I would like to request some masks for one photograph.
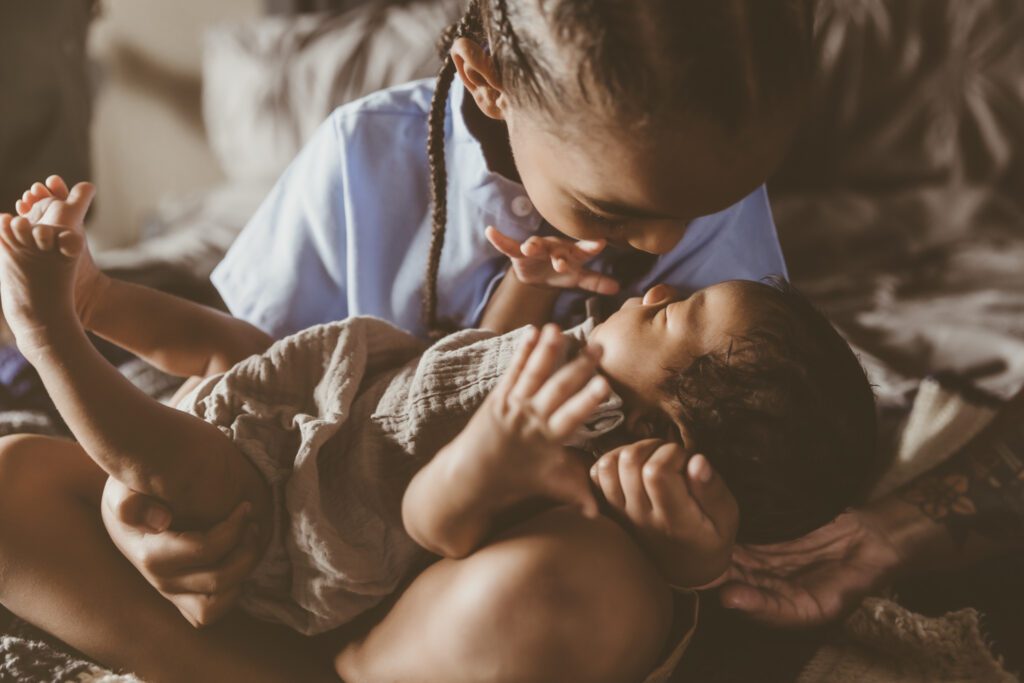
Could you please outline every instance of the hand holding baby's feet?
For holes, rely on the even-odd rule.
[[[691,455],[679,444],[653,439],[646,439],[611,451],[603,455],[591,469],[591,477],[611,507],[626,519],[668,580],[675,585],[696,587],[717,579],[728,567],[739,519],[737,504],[731,493],[703,455]]]
[[[555,325],[549,325],[539,335],[533,329],[519,349],[509,369],[464,430],[447,448],[452,450],[448,457],[458,458],[471,479],[467,484],[480,492],[480,498],[502,509],[531,498],[540,497],[575,505],[587,516],[597,515],[597,505],[582,461],[562,445],[593,412],[608,395],[610,388],[604,378],[596,374],[599,351],[590,347],[566,365],[561,364],[567,341]]]
[[[577,288],[605,295],[618,293],[619,285],[614,279],[585,267],[585,263],[600,254],[605,246],[605,240],[588,240],[574,241],[554,236],[542,237],[534,236],[521,243],[502,233],[493,226],[488,226],[484,234],[496,249],[511,259],[513,271],[521,283],[560,288]]]
[[[86,327],[92,306],[105,280],[93,261],[84,237],[84,220],[95,193],[95,187],[90,183],[82,181],[69,190],[62,177],[54,175],[47,178],[45,184],[37,182],[23,194],[22,199],[16,202],[16,209],[20,217],[27,219],[31,226],[51,226],[59,232],[64,231],[77,234],[81,237],[82,247],[78,256],[73,289],[73,297],[76,314]]]

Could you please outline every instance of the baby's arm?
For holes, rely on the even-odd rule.
[[[561,502],[577,506],[588,516],[596,516],[597,508],[583,462],[561,445],[608,395],[608,383],[596,373],[599,352],[593,347],[565,366],[558,369],[566,341],[555,325],[547,326],[538,341],[535,331],[525,340],[508,371],[458,437],[442,449],[413,479],[403,497],[403,518],[408,534],[426,549],[447,557],[464,557],[474,550],[510,513],[538,500]]]
[[[258,473],[225,435],[208,423],[158,403],[138,390],[100,356],[86,336],[81,320],[83,299],[78,294],[94,285],[81,222],[92,195],[92,187],[80,185],[70,192],[55,180],[51,189],[34,191],[48,207],[37,216],[54,222],[33,225],[27,216],[0,215],[0,291],[4,312],[20,349],[36,368],[56,406],[83,447],[102,469],[134,490],[162,498],[174,508],[175,518],[188,524],[221,520],[244,499],[251,502],[258,517],[269,507],[269,492]],[[139,317],[123,325],[160,326],[157,312],[138,311]],[[24,215],[34,212],[25,199],[18,204]],[[186,314],[181,320],[196,320]]]
[[[264,351],[273,342],[269,336],[248,323],[207,307],[155,290],[110,278],[97,269],[87,248],[83,246],[76,268],[73,293],[76,314],[86,329],[134,353],[160,369],[177,376],[203,376],[223,371],[250,355]],[[49,225],[84,237],[82,225],[94,192],[92,184],[80,183],[70,192],[60,176],[51,176],[45,183],[35,183],[17,204],[18,213],[33,225]]]

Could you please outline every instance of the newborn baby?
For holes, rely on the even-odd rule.
[[[110,476],[169,503],[179,524],[203,525],[221,519],[243,499],[251,503],[266,551],[241,600],[249,612],[315,634],[345,623],[391,594],[432,552],[449,556],[467,555],[512,514],[528,514],[537,500],[576,505],[587,515],[597,514],[594,487],[602,493],[604,508],[632,527],[665,577],[674,585],[700,585],[721,573],[733,542],[737,505],[741,539],[776,542],[822,524],[857,499],[867,482],[874,436],[874,410],[869,386],[853,354],[824,318],[788,288],[734,280],[683,297],[659,285],[602,321],[591,320],[568,337],[553,328],[458,332],[431,346],[379,319],[355,318],[306,330],[276,342],[241,320],[141,287],[113,286],[97,274],[80,227],[93,190],[83,183],[71,191],[53,179],[27,192],[18,217],[0,216],[0,293],[19,347],[39,371],[53,400],[84,449]],[[177,411],[139,393],[96,353],[85,334],[97,315],[116,308],[125,325],[110,339],[176,375],[206,377],[176,399]],[[686,496],[681,470],[702,471],[697,449],[706,454],[736,497],[719,497],[707,515]],[[133,324],[135,316],[157,311],[161,330]],[[517,297],[514,282],[495,296]],[[600,456],[594,462],[565,443]]]

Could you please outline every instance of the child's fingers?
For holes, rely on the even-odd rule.
[[[642,470],[647,461],[660,444],[660,440],[648,439],[630,445],[623,448],[618,459],[618,474],[625,499],[625,509],[628,516],[635,520],[644,518],[652,510],[652,504],[643,483]]]
[[[575,257],[582,261],[588,260],[600,254],[607,244],[606,240],[602,239],[596,240],[582,240],[578,241],[573,245],[572,250]]]
[[[548,421],[549,430],[553,438],[559,441],[563,441],[573,434],[608,396],[611,390],[605,377],[598,375],[591,378],[583,389],[579,391],[558,408]]]
[[[600,357],[600,347],[588,347],[574,359],[556,371],[544,383],[537,391],[531,401],[534,411],[541,419],[546,420],[561,406],[583,388],[594,375],[597,370],[597,364]]]
[[[686,476],[689,489],[695,501],[716,529],[721,538],[730,539],[734,538],[739,523],[739,512],[736,500],[721,477],[717,475],[704,455],[698,454],[691,457],[686,464]]]
[[[584,516],[590,518],[596,517],[598,513],[598,505],[585,470],[578,460],[567,454],[563,454],[561,463],[545,478],[546,494],[554,499],[577,507]]]
[[[522,258],[523,254],[520,243],[503,233],[493,226],[487,226],[485,229],[485,235],[490,243],[500,252],[504,255],[510,258]]]
[[[149,548],[147,555],[149,559],[148,568],[155,573],[180,573],[218,564],[234,549],[244,541],[250,509],[249,503],[241,503],[230,516],[207,531],[191,532],[167,532],[146,537]]]
[[[51,191],[53,195],[62,200],[66,200],[69,192],[67,185],[61,176],[57,175],[51,175],[45,180],[46,187]]]
[[[181,575],[166,583],[169,593],[198,593],[210,595],[220,594],[233,589],[245,579],[259,561],[259,553],[253,551],[258,542],[255,526],[250,524],[246,530],[244,541],[231,550],[219,565],[214,568]]]
[[[618,459],[621,451],[617,450],[605,454],[594,464],[591,470],[591,477],[600,489],[607,502],[615,509],[625,511],[625,498],[618,475]]]
[[[231,608],[240,596],[242,587],[240,585],[229,591],[220,595],[186,594],[174,596],[172,601],[186,619],[196,628],[201,628],[213,624],[225,615]]]
[[[577,285],[578,288],[604,295],[613,295],[619,292],[619,283],[611,277],[592,270],[582,270]]]
[[[549,324],[544,326],[539,339],[510,393],[510,397],[522,400],[530,399],[550,377],[560,360],[566,341],[558,326],[553,324]]]
[[[32,204],[21,199],[17,199],[15,203],[15,207],[16,211],[19,215],[24,215],[28,213],[32,208]]]
[[[539,331],[531,324],[524,334],[508,368],[497,385],[496,390],[500,396],[506,396],[515,385],[539,338]]]
[[[540,259],[549,257],[553,246],[551,242],[544,238],[535,236],[527,239],[521,246],[522,255],[532,259]]]
[[[679,444],[668,443],[658,448],[645,465],[642,471],[643,481],[655,513],[667,520],[702,520],[704,516],[699,506],[692,498],[683,475],[683,470],[688,454]]]

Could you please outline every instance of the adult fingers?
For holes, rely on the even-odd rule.
[[[739,511],[737,501],[721,477],[716,474],[705,456],[701,454],[696,454],[690,458],[686,465],[687,482],[693,497],[705,515],[715,527],[721,538],[732,540],[735,536],[739,521]]]
[[[485,229],[485,235],[489,242],[501,253],[510,258],[522,258],[524,255],[522,251],[520,242],[506,235],[493,226],[487,226]]]
[[[794,595],[782,586],[755,586],[744,583],[728,583],[719,588],[719,598],[724,607],[742,612],[752,619],[775,627],[790,628],[809,627],[823,624],[829,620],[815,604],[809,595],[804,594]]]
[[[571,361],[553,373],[536,392],[531,402],[536,414],[546,421],[561,406],[580,391],[595,374],[601,353],[600,347],[588,346]]]
[[[553,324],[548,324],[542,329],[539,340],[530,355],[510,392],[510,397],[522,400],[530,399],[546,382],[560,362],[566,341],[558,326]]]
[[[557,409],[548,421],[548,428],[555,440],[564,441],[576,431],[608,396],[611,390],[607,381],[603,376],[594,375],[583,388],[570,398]]]

